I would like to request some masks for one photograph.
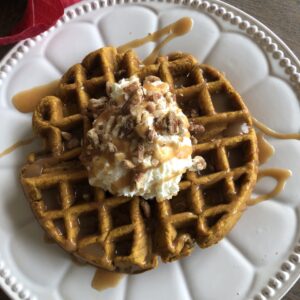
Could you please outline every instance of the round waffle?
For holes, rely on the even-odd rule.
[[[70,68],[61,79],[58,97],[50,96],[41,100],[33,115],[33,127],[36,133],[43,138],[45,145],[44,152],[31,154],[21,173],[21,181],[28,200],[37,219],[50,237],[67,251],[91,264],[108,270],[129,273],[137,273],[156,267],[159,255],[165,262],[175,260],[190,253],[196,243],[201,247],[207,247],[217,242],[227,234],[241,216],[256,181],[258,160],[257,141],[250,114],[242,99],[222,74],[208,65],[199,64],[193,56],[179,52],[158,58],[154,64],[144,66],[132,50],[120,54],[114,47],[106,47],[89,54],[81,64],[77,64]],[[106,82],[112,83],[136,74],[142,80],[149,75],[156,75],[169,84],[180,106],[189,119],[193,144],[193,156],[200,155],[204,157],[208,167],[200,174],[188,171],[182,178],[179,194],[168,201],[156,202],[155,200],[147,201],[139,197],[130,198],[114,196],[100,189],[92,187],[88,184],[87,172],[80,162],[79,157],[92,121],[87,113],[89,99],[106,95]]]

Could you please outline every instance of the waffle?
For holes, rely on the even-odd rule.
[[[41,100],[33,115],[33,127],[35,132],[44,139],[44,152],[31,154],[21,173],[21,179],[24,190],[36,217],[47,233],[65,250],[94,265],[108,270],[129,273],[138,273],[156,267],[159,255],[165,263],[190,254],[196,243],[203,248],[216,243],[227,234],[240,217],[256,181],[258,156],[256,136],[248,110],[241,98],[222,74],[208,65],[199,64],[193,56],[180,52],[157,58],[155,64],[144,66],[132,50],[122,53],[111,47],[106,47],[89,54],[82,62],[71,67],[62,78],[60,83],[58,97],[49,96]],[[200,174],[188,171],[182,178],[179,194],[166,202],[146,201],[139,197],[130,198],[116,197],[102,190],[89,186],[87,174],[79,159],[82,147],[86,142],[86,134],[90,127],[92,120],[87,111],[89,99],[106,95],[106,82],[112,83],[136,74],[142,81],[147,75],[156,75],[169,84],[176,96],[178,104],[189,118],[193,143],[193,156],[202,155],[208,164],[206,170]],[[206,130],[200,134],[195,128],[200,127]]]

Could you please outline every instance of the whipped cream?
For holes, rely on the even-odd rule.
[[[189,121],[177,104],[176,100],[167,83],[161,81],[157,76],[147,76],[142,84],[137,76],[133,76],[113,84],[107,84],[107,92],[108,96],[90,100],[89,111],[94,119],[93,126],[88,133],[88,143],[81,158],[89,173],[89,182],[92,186],[96,186],[108,191],[115,195],[132,196],[140,196],[146,199],[155,198],[159,201],[171,198],[179,192],[179,183],[183,174],[190,168],[195,168],[195,162],[192,158],[192,144],[189,131]],[[197,159],[197,171],[206,166],[204,160]]]

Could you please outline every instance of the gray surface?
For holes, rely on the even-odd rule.
[[[247,13],[251,15],[263,23],[268,27],[282,39],[291,49],[295,53],[297,57],[300,57],[300,0],[222,0],[241,9]]]

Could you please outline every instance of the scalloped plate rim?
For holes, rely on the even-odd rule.
[[[215,4],[221,7],[228,9],[243,20],[249,21],[253,26],[253,24],[257,26],[259,30],[263,30],[272,40],[275,44],[280,46],[280,50],[283,52],[285,57],[291,60],[291,66],[296,66],[297,73],[299,76],[300,65],[300,61],[290,48],[281,38],[265,25],[254,17],[240,9],[232,5],[219,0],[194,0],[187,1],[181,0],[178,1],[174,0],[133,0],[128,0],[128,4],[141,4],[149,2],[164,3],[176,5],[182,7],[186,1],[188,6],[192,7],[191,2],[205,2],[210,4]],[[300,277],[300,266],[298,265],[291,275],[289,279],[282,283],[282,285],[273,296],[268,297],[268,299],[281,299],[289,290]],[[0,61],[0,68],[5,66],[14,53],[18,52],[17,49],[26,43],[31,41],[35,42],[33,37],[19,42],[11,49],[7,53]],[[24,299],[19,296],[18,293],[12,290],[9,284],[5,283],[5,279],[0,276],[0,286],[7,295],[13,299]],[[91,0],[81,1],[65,9],[65,14],[58,20],[60,20],[69,12],[78,7],[82,7],[84,3],[103,2],[111,2],[108,0],[99,1]],[[42,40],[48,36],[41,36],[41,40]],[[119,5],[118,3],[113,3],[112,6]],[[286,81],[291,85],[291,81],[290,79]],[[100,6],[94,10],[100,9],[102,7]],[[83,13],[87,14],[93,10]],[[18,58],[16,64],[20,61]],[[34,47],[35,46],[29,46],[29,48]],[[1,263],[0,265],[0,273],[1,271]],[[126,2],[121,4],[126,5]],[[53,27],[56,31],[55,25]],[[0,264],[1,262],[1,255],[0,257]],[[285,68],[283,65],[281,68]],[[5,78],[1,79],[5,81]]]

